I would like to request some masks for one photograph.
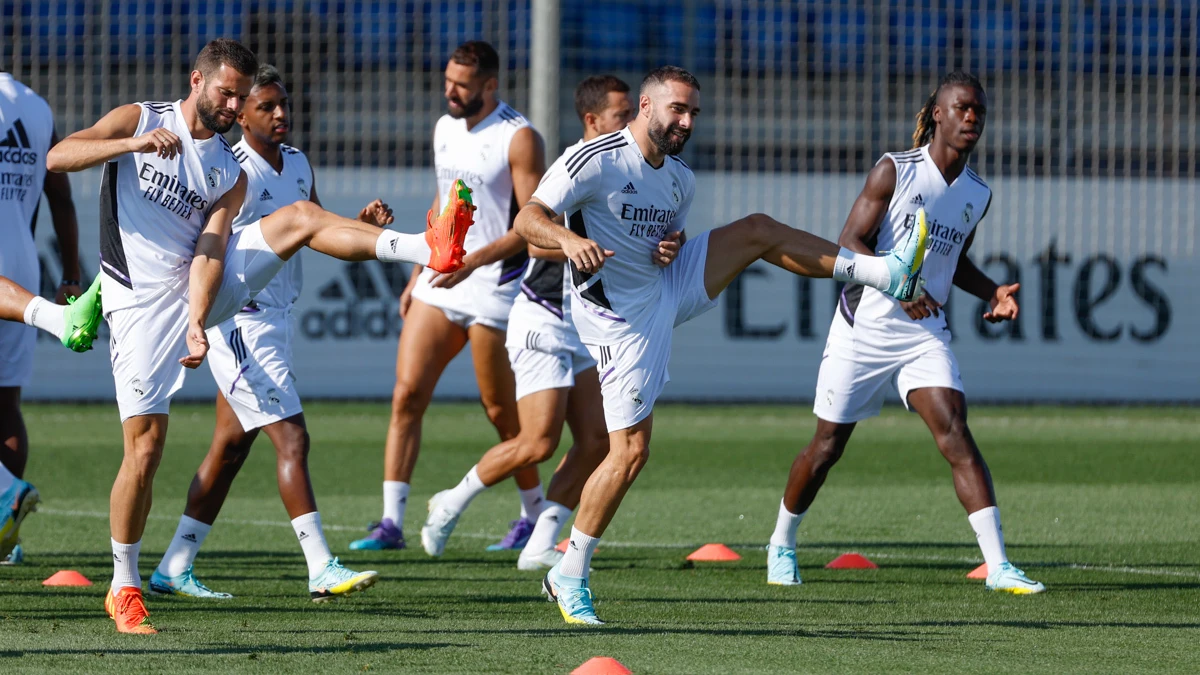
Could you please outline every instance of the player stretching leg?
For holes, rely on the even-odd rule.
[[[288,260],[305,246],[343,260],[425,263],[449,273],[462,266],[462,240],[471,221],[465,188],[435,222],[431,214],[426,235],[405,235],[329,213],[309,201],[297,201],[230,235],[232,221],[245,200],[247,179],[222,134],[231,128],[251,88],[258,65],[254,54],[234,40],[211,41],[199,54],[189,80],[189,96],[182,101],[136,103],[116,108],[91,127],[67,137],[48,153],[50,171],[76,171],[105,164],[101,192],[101,260],[105,315],[112,333],[111,356],[124,440],[124,457],[112,491],[109,510],[115,575],[104,603],[119,632],[154,634],[142,596],[137,565],[140,542],[151,504],[152,482],[165,442],[171,398],[183,384],[185,368],[198,368],[208,352],[206,330],[234,316],[265,287]]]
[[[471,251],[461,271],[447,276],[416,269],[399,301],[404,326],[399,340],[392,410],[385,446],[382,518],[369,527],[369,536],[350,544],[350,549],[399,549],[405,546],[402,528],[411,480],[420,450],[422,418],[445,366],[469,343],[483,408],[502,441],[514,438],[519,432],[514,379],[505,347],[506,323],[528,259],[525,242],[511,230],[513,213],[530,198],[545,169],[542,139],[522,115],[496,97],[499,58],[492,45],[475,40],[458,46],[445,68],[444,94],[449,111],[435,125],[433,145],[439,195],[445,193],[453,176],[465,176],[475,194],[476,223],[466,242]],[[543,495],[536,468],[529,468],[516,476],[523,506],[515,528],[538,517]],[[524,537],[505,537],[523,545]]]
[[[270,438],[276,449],[279,490],[307,563],[310,595],[318,603],[374,585],[377,572],[352,572],[333,557],[327,545],[311,484],[307,462],[309,439],[290,361],[291,347],[289,342],[291,311],[303,285],[299,255],[290,259],[249,306],[227,321],[208,330],[209,366],[220,391],[216,399],[217,423],[211,448],[192,481],[185,510],[171,544],[148,584],[151,592],[207,598],[231,598],[229,594],[212,591],[194,577],[192,564],[260,430]],[[307,200],[319,205],[313,171],[304,153],[286,144],[290,128],[290,99],[278,70],[265,64],[259,67],[250,96],[238,117],[244,139],[232,148],[247,178],[246,198],[232,225],[235,232],[288,204]],[[391,209],[377,199],[359,212],[358,220],[382,226],[392,223]]]
[[[912,302],[901,302],[871,288],[847,284],[834,317],[818,377],[814,411],[819,419],[814,437],[792,465],[769,548],[768,584],[789,585],[801,584],[795,554],[796,530],[829,472],[841,456],[858,421],[879,415],[887,384],[893,381],[907,407],[919,414],[933,434],[938,448],[950,464],[958,497],[965,508],[988,567],[987,589],[1021,594],[1040,593],[1046,589],[1008,562],[991,477],[967,424],[967,407],[945,315],[938,310],[947,300],[953,284],[991,304],[984,318],[992,322],[1015,319],[1019,310],[1014,295],[1019,286],[994,284],[967,256],[978,224],[988,211],[993,193],[966,163],[985,125],[987,99],[978,79],[958,71],[945,76],[919,113],[912,151],[888,153],[874,167],[847,220],[839,241],[848,248],[864,254],[885,248],[904,238],[921,208],[930,223],[931,235],[923,273],[926,291]]]
[[[0,72],[0,169],[7,187],[0,190],[0,274],[16,288],[0,288],[0,301],[6,308],[1,316],[15,323],[0,322],[0,561],[11,564],[22,562],[23,553],[18,541],[20,525],[39,500],[38,491],[23,478],[28,458],[28,439],[20,407],[21,390],[32,378],[36,331],[31,327],[37,319],[62,340],[66,323],[70,316],[85,310],[86,302],[77,308],[57,306],[24,290],[39,288],[39,266],[34,234],[38,204],[44,190],[49,204],[60,251],[63,273],[56,299],[60,306],[79,297],[78,228],[68,178],[46,172],[46,153],[57,142],[51,109],[43,98],[5,72]],[[63,344],[90,345],[94,332],[87,338],[72,331]],[[92,313],[92,329],[98,325],[98,314]]]
[[[542,587],[557,603],[567,623],[601,623],[595,614],[587,574],[593,550],[649,455],[653,405],[669,378],[667,370],[673,327],[714,307],[718,294],[749,265],[760,258],[801,276],[829,277],[866,283],[908,300],[914,295],[927,232],[915,227],[897,250],[881,258],[847,249],[757,213],[685,242],[673,264],[661,268],[652,260],[661,241],[684,228],[696,187],[692,171],[677,157],[692,132],[699,109],[699,83],[682,68],[667,66],[652,71],[642,82],[637,116],[626,130],[598,138],[557,162],[517,218],[517,231],[535,246],[562,249],[572,264],[573,320],[588,351],[597,359],[611,451],[586,482],[566,555],[546,576]],[[552,222],[558,213],[569,213],[568,228]]]
[[[586,479],[608,451],[608,438],[601,419],[602,406],[595,360],[587,353],[571,320],[563,253],[534,248],[531,252],[537,259],[526,274],[510,314],[506,344],[517,384],[517,402],[520,425],[520,435],[489,450],[455,488],[438,494],[421,535],[427,550],[440,554],[461,515],[475,496],[519,471],[548,460],[558,447],[564,422],[570,425],[575,444],[568,452],[550,482],[547,499],[534,527],[517,522],[509,536],[523,535],[527,540],[518,560],[518,568],[526,570],[548,569],[562,557],[554,543],[577,503]],[[575,92],[576,109],[584,128],[584,138],[572,148],[576,149],[598,136],[624,129],[631,114],[627,84],[612,76],[593,76],[580,83]],[[678,252],[678,243],[671,242],[670,253]]]

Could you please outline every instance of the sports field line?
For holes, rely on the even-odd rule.
[[[1072,563],[1067,564],[1053,563],[1025,563],[1025,567],[1055,567],[1075,570],[1200,579],[1200,572],[1189,572],[1174,570],[1141,568],[1119,565]],[[974,557],[900,553],[889,553],[862,548],[858,552],[866,554],[873,558],[927,562],[952,562],[975,566],[983,562],[981,558]],[[696,543],[631,542],[604,540],[602,547],[638,549],[672,549],[689,550],[700,545]],[[43,515],[108,519],[109,513],[92,511],[72,510],[63,510],[41,507],[36,512]],[[291,523],[283,521],[222,519],[222,523],[231,525],[291,528]],[[495,539],[500,535],[496,533],[469,532],[455,532],[454,537],[480,539]],[[846,552],[844,548],[801,545],[799,551],[838,553]],[[323,524],[325,530],[348,532],[363,532],[364,528],[341,525]],[[747,550],[763,548],[763,544],[731,544],[731,548]],[[163,515],[149,515],[152,520],[176,521],[175,517]]]

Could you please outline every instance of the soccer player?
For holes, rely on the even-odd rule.
[[[47,197],[61,257],[63,273],[55,301],[60,305],[81,295],[78,253],[78,227],[68,178],[46,172],[46,154],[57,141],[51,108],[41,96],[6,72],[0,71],[0,243],[0,274],[23,289],[37,289],[40,281],[39,262],[34,236],[38,208],[43,191]],[[16,306],[6,317],[25,324],[0,322],[0,519],[0,560],[19,564],[23,555],[18,540],[20,526],[28,513],[35,508],[39,498],[37,490],[23,479],[28,457],[28,439],[20,407],[21,390],[32,378],[36,333],[31,323],[37,313],[56,323],[63,321],[63,309],[30,294],[17,317]],[[15,301],[16,291],[6,295]]]
[[[548,569],[562,557],[554,543],[578,502],[583,483],[608,451],[608,437],[602,422],[602,405],[595,360],[587,353],[571,320],[562,252],[534,249],[530,252],[536,259],[526,274],[510,314],[506,342],[517,385],[516,393],[520,426],[519,435],[490,449],[455,488],[438,493],[430,502],[431,510],[422,534],[422,542],[430,555],[440,555],[462,512],[478,494],[521,470],[548,460],[558,447],[564,422],[569,423],[575,443],[554,473],[542,511],[535,523],[523,520],[515,523],[508,536],[527,540],[516,565],[523,570]],[[628,85],[614,76],[593,76],[582,81],[575,90],[576,111],[584,128],[584,136],[573,149],[599,136],[625,128],[631,115]],[[678,242],[664,243],[672,257],[678,250]]]
[[[924,292],[908,303],[859,284],[848,284],[842,291],[819,370],[814,408],[818,426],[812,439],[792,465],[768,551],[768,584],[800,585],[795,553],[796,531],[829,472],[841,456],[858,421],[879,415],[888,382],[895,386],[906,406],[921,416],[951,468],[957,496],[967,512],[988,568],[987,589],[1021,594],[1041,593],[1045,585],[1031,580],[1007,560],[992,481],[985,462],[967,424],[967,406],[945,314],[939,310],[949,297],[952,284],[989,303],[986,321],[1014,320],[1019,312],[1015,294],[1019,286],[993,283],[967,256],[979,222],[987,215],[993,197],[990,188],[967,164],[985,126],[988,99],[978,79],[957,70],[944,77],[919,112],[911,150],[885,154],[868,175],[866,184],[853,206],[839,240],[848,249],[865,254],[888,248],[907,236],[921,208],[929,222],[930,237],[923,270]]]
[[[526,243],[511,230],[514,213],[531,196],[545,169],[542,138],[523,116],[497,97],[499,56],[489,43],[471,40],[459,46],[451,56],[444,71],[444,94],[448,110],[435,125],[433,142],[438,191],[443,193],[454,176],[464,176],[475,193],[476,222],[466,243],[471,250],[461,270],[448,276],[416,269],[399,301],[404,326],[399,340],[392,410],[385,446],[382,518],[370,526],[368,537],[350,543],[351,550],[404,549],[403,523],[411,480],[420,450],[422,418],[445,366],[469,343],[483,409],[503,441],[516,437],[519,430],[515,399],[515,383],[505,347],[506,322],[528,260]],[[516,475],[523,505],[518,521],[536,519],[544,496],[535,466]]]
[[[111,494],[110,513],[114,575],[104,606],[120,632],[146,634],[157,632],[149,623],[137,567],[140,542],[151,504],[152,482],[165,442],[171,398],[183,384],[185,368],[198,368],[208,352],[207,329],[231,318],[263,289],[283,265],[304,246],[341,259],[424,263],[449,273],[461,266],[461,240],[470,224],[470,207],[461,191],[435,223],[431,215],[426,235],[405,235],[328,213],[308,200],[297,201],[230,235],[232,221],[245,200],[247,178],[222,134],[231,128],[250,90],[258,65],[254,54],[234,40],[216,39],[201,49],[190,76],[188,97],[182,101],[134,103],[113,109],[92,127],[66,137],[48,153],[48,170],[71,172],[105,164],[101,193],[100,241],[104,311],[111,333],[111,357],[124,440],[124,457]]]
[[[610,452],[585,484],[566,554],[546,575],[542,589],[557,602],[566,622],[598,624],[587,577],[591,556],[600,538],[649,455],[653,406],[669,377],[667,371],[673,328],[713,307],[720,292],[749,265],[760,258],[798,275],[859,281],[908,300],[916,288],[926,232],[916,227],[885,257],[855,252],[757,213],[684,242],[675,261],[664,267],[656,266],[657,248],[669,234],[684,229],[695,191],[694,175],[677,154],[684,148],[699,113],[699,84],[693,74],[674,66],[662,66],[646,76],[640,88],[637,116],[625,130],[600,137],[558,160],[516,219],[516,230],[534,246],[562,250],[572,264],[573,319],[582,340],[598,363],[606,424],[610,434]],[[552,222],[558,213],[569,213],[568,228]]]
[[[185,510],[169,547],[149,582],[150,592],[220,599],[233,597],[210,589],[194,577],[192,565],[224,502],[232,484],[261,429],[276,447],[279,490],[307,563],[310,597],[318,603],[374,585],[377,572],[352,572],[333,557],[326,541],[312,488],[307,461],[309,438],[291,363],[290,327],[292,308],[300,293],[302,283],[301,258],[295,255],[242,312],[207,331],[210,347],[208,363],[219,389],[216,402],[217,423],[211,448],[192,481]],[[258,69],[250,95],[237,118],[244,137],[232,150],[248,180],[244,201],[232,225],[235,232],[288,204],[307,200],[319,205],[313,171],[304,153],[287,144],[291,118],[290,96],[276,67],[264,64]],[[391,210],[377,199],[359,212],[358,220],[383,227],[393,221]]]

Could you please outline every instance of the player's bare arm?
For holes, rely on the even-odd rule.
[[[594,273],[601,268],[605,259],[614,255],[614,251],[602,249],[596,242],[580,237],[553,219],[558,215],[545,204],[536,198],[531,198],[518,213],[514,225],[514,230],[529,243],[540,248],[562,250],[567,258],[573,262],[578,269],[588,273]]]
[[[69,180],[64,174],[48,173],[44,181],[43,191],[49,204],[53,226],[58,245],[62,268],[61,280],[54,302],[65,305],[68,297],[78,297],[82,294],[78,247],[78,223]],[[51,149],[59,142],[56,132],[51,139]]]
[[[209,349],[205,331],[207,319],[219,291],[222,280],[225,253],[234,220],[244,200],[247,183],[246,173],[240,173],[235,185],[215,203],[198,238],[189,276],[189,315],[187,335],[188,356],[179,360],[187,368],[197,368],[203,361]]]
[[[53,172],[74,172],[98,166],[129,152],[156,153],[159,157],[173,158],[182,151],[182,142],[178,136],[165,128],[158,128],[134,138],[142,108],[136,104],[128,104],[112,110],[91,127],[71,134],[53,147],[47,155],[47,170]]]
[[[509,163],[515,201],[521,205],[529,200],[545,172],[544,145],[542,138],[533,128],[527,127],[515,132],[509,148]],[[513,229],[502,237],[479,249],[469,252],[464,258],[464,267],[452,274],[440,275],[430,282],[433,288],[451,288],[467,278],[478,267],[509,258],[526,248],[526,242]]]
[[[1019,290],[1020,284],[997,284],[986,275],[967,255],[975,236],[974,230],[965,242],[958,262],[953,280],[954,285],[983,300],[989,302],[990,311],[984,314],[985,319],[993,323],[1016,319],[1019,312],[1019,307],[1014,294]]]

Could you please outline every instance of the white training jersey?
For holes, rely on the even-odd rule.
[[[527,119],[501,100],[495,110],[469,130],[466,120],[444,115],[435,126],[433,144],[439,199],[444,201],[455,179],[462,179],[472,191],[475,206],[474,223],[466,235],[463,248],[469,253],[496,241],[510,230],[519,207],[515,200],[509,157],[511,140],[519,130],[531,126]],[[428,283],[436,273],[427,267],[414,290],[414,297],[435,306],[459,309],[469,314],[506,318],[519,287],[519,282],[528,262],[527,254],[524,250],[510,258],[475,269],[468,278],[453,289],[433,289]]]
[[[571,265],[572,316],[584,344],[610,345],[636,334],[647,334],[649,323],[661,299],[664,271],[652,263],[652,253],[668,233],[683,230],[695,191],[695,176],[683,161],[670,155],[658,169],[647,163],[629,129],[598,137],[559,158],[545,175],[534,196],[555,212],[567,214],[572,231],[615,253],[596,274],[586,274]]]
[[[11,74],[0,72],[0,255],[3,259],[1,266],[15,281],[34,293],[38,292],[38,261],[33,232],[46,172],[46,157],[54,133],[52,112],[46,101],[31,89],[13,78]]]
[[[100,245],[104,307],[106,312],[139,305],[169,289],[186,293],[190,267],[199,235],[214,204],[235,185],[241,170],[229,144],[220,134],[202,140],[193,138],[181,110],[181,101],[137,103],[142,110],[134,137],[157,128],[169,129],[181,139],[183,151],[172,159],[159,158],[154,152],[124,154],[105,165],[100,197]]]
[[[233,147],[233,153],[247,177],[247,190],[244,202],[233,222],[235,232],[273,213],[278,209],[296,202],[309,200],[315,179],[310,163],[303,152],[286,144],[281,146],[283,168],[279,173],[243,139]],[[287,310],[298,299],[302,286],[301,256],[297,253],[285,263],[280,271],[254,299],[253,305]]]
[[[509,318],[509,328],[522,332],[533,332],[550,336],[565,343],[577,341],[577,332],[571,317],[570,302],[565,300],[570,296],[570,276],[567,263],[561,263],[549,260],[533,259],[521,282],[520,291],[515,300]],[[585,141],[581,140],[565,151],[565,155],[569,155],[584,145]],[[523,346],[518,340],[515,346],[519,348]]]
[[[896,185],[890,204],[879,228],[874,245],[875,252],[890,250],[903,242],[915,222],[917,209],[925,207],[929,229],[927,250],[922,269],[926,294],[943,305],[948,299],[960,255],[967,240],[989,209],[992,194],[990,188],[968,165],[950,186],[930,156],[927,145],[906,152],[888,153],[879,161],[892,161],[896,168]],[[839,302],[839,312],[858,331],[860,326],[869,330],[879,329],[898,334],[923,334],[948,331],[944,313],[918,321],[907,316],[896,299],[875,289],[848,283],[843,289]]]

